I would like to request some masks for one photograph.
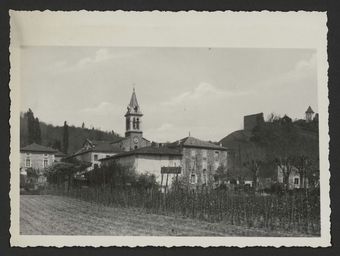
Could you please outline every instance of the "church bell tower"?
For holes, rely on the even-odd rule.
[[[126,128],[125,137],[130,139],[130,147],[133,149],[139,148],[140,146],[143,134],[142,129],[142,121],[141,119],[143,115],[138,104],[137,98],[136,96],[135,89],[133,89],[133,92],[130,101],[129,105],[127,107],[127,111],[125,115],[126,123]]]

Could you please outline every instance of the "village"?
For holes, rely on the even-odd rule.
[[[229,235],[232,229],[234,235],[266,235],[276,236],[298,234],[303,235],[317,235],[320,231],[319,206],[318,117],[309,105],[304,118],[293,120],[285,115],[281,117],[273,114],[265,121],[262,113],[243,116],[243,129],[235,131],[216,142],[201,140],[190,135],[172,142],[161,143],[149,140],[143,136],[143,113],[134,88],[125,115],[125,136],[121,137],[113,132],[106,135],[114,139],[100,140],[85,138],[80,148],[70,154],[60,151],[60,143],[55,142],[55,148],[35,142],[21,147],[20,154],[20,190],[23,213],[22,220],[22,233],[38,228],[27,219],[38,217],[40,209],[47,208],[58,222],[70,221],[71,217],[64,216],[63,211],[73,205],[81,204],[70,211],[76,213],[78,208],[86,207],[84,214],[94,216],[96,221],[87,223],[89,230],[98,228],[96,223],[105,218],[91,206],[84,206],[89,203],[104,207],[108,211],[131,211],[128,209],[139,209],[137,215],[129,212],[123,221],[127,227],[132,226],[125,234],[134,234],[132,230],[136,228],[133,223],[142,223],[153,214],[161,218],[173,218],[170,222],[171,232],[152,221],[154,233],[166,235],[187,235],[192,234]],[[26,115],[28,131],[34,131],[32,138],[41,142],[39,120],[33,116],[33,112],[29,110]],[[192,233],[188,232],[188,222],[183,218],[182,228],[178,227],[178,217],[191,219],[195,223]],[[63,129],[63,145],[69,145],[68,127],[65,121]],[[109,231],[103,226],[98,234],[113,234],[120,235],[119,228]],[[78,234],[79,226],[70,229],[62,229],[61,234]],[[120,221],[110,220],[108,225],[122,225]],[[142,229],[137,234],[154,234]],[[256,228],[245,233],[244,228]],[[72,128],[79,132],[86,128]],[[27,215],[26,209],[35,208]],[[225,223],[212,226],[208,223]],[[47,231],[43,228],[38,233]],[[53,233],[60,231],[48,230]],[[89,134],[94,134],[93,128]]]
[[[75,172],[72,178],[86,184],[88,174],[99,168],[105,168],[115,163],[133,170],[138,174],[144,174],[151,175],[163,190],[171,186],[174,180],[180,177],[185,180],[190,188],[195,189],[209,185],[215,188],[222,186],[234,187],[241,184],[244,189],[269,190],[274,185],[285,185],[285,173],[287,177],[287,189],[291,190],[318,186],[318,178],[308,181],[308,175],[303,175],[296,166],[291,166],[289,171],[287,165],[270,165],[269,174],[259,175],[260,167],[254,171],[251,166],[247,167],[245,163],[241,163],[244,168],[237,166],[237,159],[241,158],[240,143],[235,147],[238,141],[248,141],[251,136],[251,131],[265,122],[262,113],[244,116],[244,129],[229,134],[219,142],[204,141],[189,135],[189,136],[170,143],[158,143],[144,138],[142,122],[143,113],[138,103],[136,93],[134,88],[125,114],[126,128],[125,137],[114,140],[92,140],[88,138],[84,141],[82,148],[70,155],[65,154],[56,149],[34,143],[21,148],[20,172],[22,184],[31,184],[35,188],[47,186],[47,179],[44,170],[51,169],[60,162],[76,160],[88,164],[83,170]],[[318,113],[314,114],[312,108],[308,107],[305,114],[305,119],[299,122],[307,123],[318,122]],[[30,170],[34,170],[39,175],[34,175],[33,180],[30,176]],[[256,156],[252,161],[261,160]],[[240,169],[248,169],[246,173]],[[245,160],[250,160],[248,154]]]

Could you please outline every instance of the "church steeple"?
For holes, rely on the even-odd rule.
[[[137,99],[134,87],[133,90],[130,101],[129,105],[127,107],[127,111],[125,115],[126,121],[126,128],[125,137],[129,137],[136,134],[142,134],[141,119],[143,115],[140,109]]]

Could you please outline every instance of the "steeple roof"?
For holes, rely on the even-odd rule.
[[[133,92],[131,97],[129,106],[132,108],[139,107],[135,91],[135,88],[133,88]]]
[[[309,106],[306,112],[307,113],[314,113],[314,112],[310,106]]]
[[[126,114],[133,114],[142,115],[137,99],[135,91],[135,88],[133,88],[133,92],[131,96],[130,102],[127,108],[128,110]]]

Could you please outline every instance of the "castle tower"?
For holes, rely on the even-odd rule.
[[[129,105],[127,107],[127,111],[125,115],[126,123],[126,128],[125,137],[130,139],[131,144],[131,148],[139,148],[142,138],[143,134],[142,129],[142,121],[141,119],[143,115],[138,104],[137,98],[136,96],[135,89],[133,89],[133,92],[130,101]]]
[[[313,116],[314,112],[310,106],[309,106],[305,113],[306,121],[307,122],[311,122],[313,120]]]

